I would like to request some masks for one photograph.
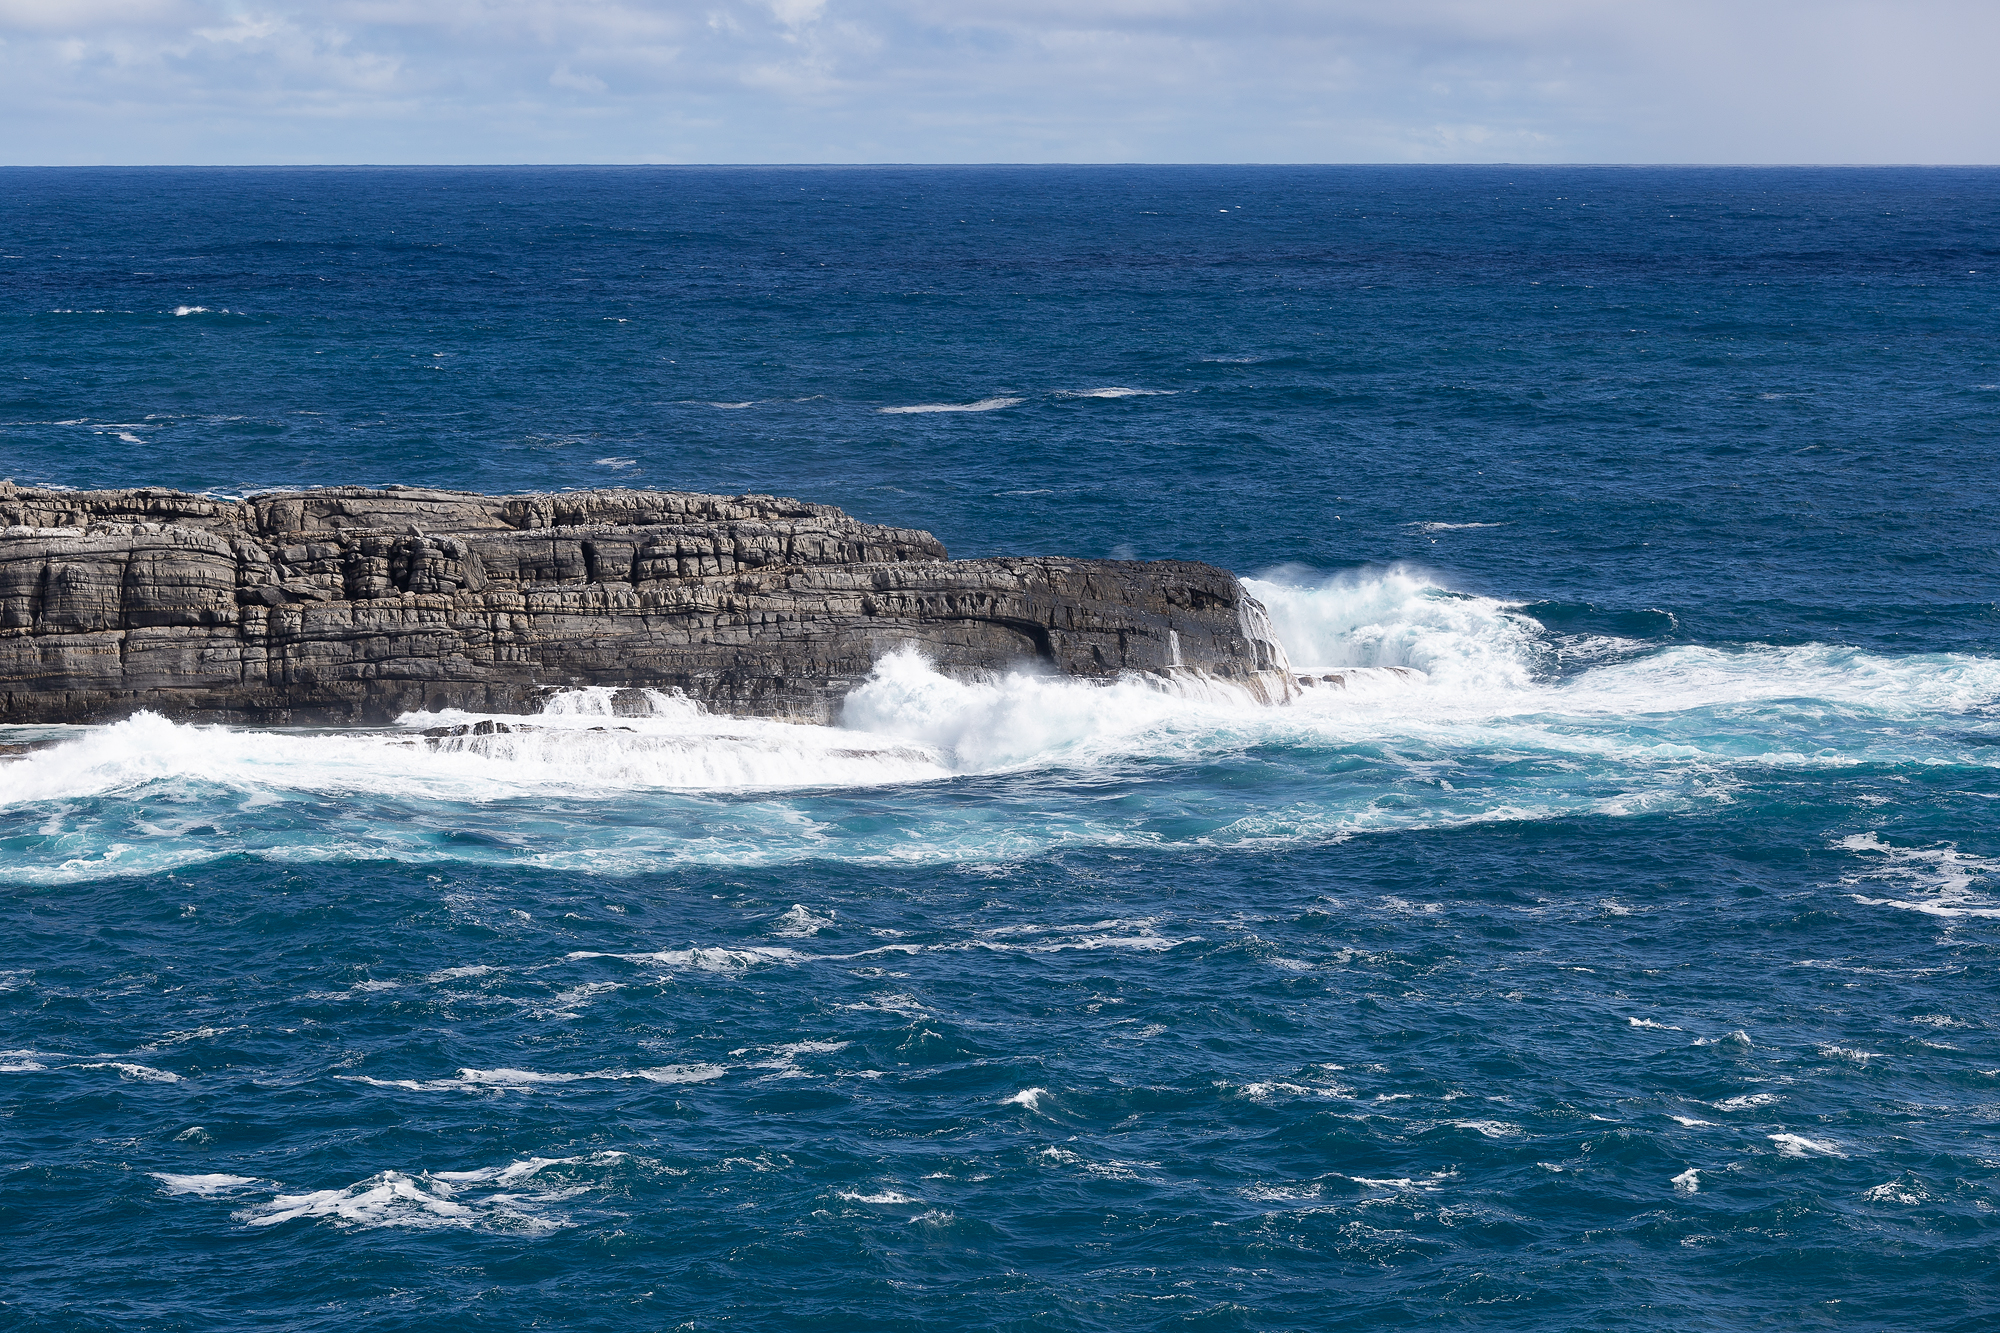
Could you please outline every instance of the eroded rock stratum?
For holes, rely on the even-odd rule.
[[[420,708],[532,713],[550,689],[594,685],[679,689],[717,712],[825,722],[881,656],[912,645],[954,675],[1024,666],[1100,679],[1130,671],[1218,679],[1274,700],[1287,690],[1284,660],[1259,606],[1227,571],[1192,562],[1121,562],[1038,557],[952,561],[930,533],[861,523],[835,508],[771,496],[611,490],[500,497],[440,490],[336,488],[232,500],[157,489],[72,492],[0,487],[0,722],[98,722],[147,708],[180,719],[284,725],[381,723]]]

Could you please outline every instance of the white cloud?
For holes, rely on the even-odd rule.
[[[579,74],[571,69],[569,62],[565,61],[558,65],[548,78],[548,82],[551,87],[566,89],[591,94],[601,94],[608,91],[608,85],[601,79],[589,74]]]
[[[1291,160],[1995,161],[2000,158],[2000,84],[1984,67],[2000,33],[2000,7],[1968,0],[1681,0],[1673,5],[1592,0],[1262,0],[641,0],[0,0],[0,140],[10,161],[312,161]]]

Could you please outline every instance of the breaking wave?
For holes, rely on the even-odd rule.
[[[714,716],[675,694],[586,689],[557,694],[532,718],[449,711],[408,715],[395,727],[346,732],[263,732],[178,724],[147,713],[101,728],[39,728],[44,748],[0,762],[0,833],[13,851],[0,877],[40,883],[151,873],[238,853],[283,860],[498,861],[621,874],[685,864],[770,864],[816,859],[915,864],[1032,855],[1067,846],[1239,846],[1336,840],[1358,834],[1483,822],[1674,812],[1732,801],[1762,772],[1872,772],[2000,765],[2000,661],[1955,653],[1890,657],[1823,645],[1712,647],[1553,631],[1519,605],[1453,591],[1412,569],[1326,579],[1281,569],[1247,581],[1293,664],[1297,698],[1279,708],[1197,674],[1135,675],[1098,685],[1023,669],[972,681],[947,677],[910,650],[885,656],[828,727]],[[1942,914],[1984,915],[1951,868],[1909,852],[1898,866],[1941,873],[1951,884],[1890,903]]]

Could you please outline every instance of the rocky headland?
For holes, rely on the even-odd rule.
[[[414,488],[336,488],[229,499],[156,489],[74,492],[0,486],[0,723],[98,722],[148,709],[177,719],[269,725],[373,725],[419,709],[532,714],[551,690],[588,685],[680,690],[716,712],[825,723],[882,656],[909,645],[960,677],[1024,666],[1100,680],[1131,672],[1226,682],[1274,702],[1293,688],[1263,610],[1230,573],[1204,564],[1031,557],[952,561],[930,533],[863,523],[832,507],[770,496],[606,490],[501,497]]]

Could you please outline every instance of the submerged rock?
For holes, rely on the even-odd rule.
[[[375,724],[416,709],[532,713],[548,690],[587,686],[677,690],[715,711],[823,723],[884,654],[913,646],[949,675],[988,673],[1030,664],[1074,676],[1108,678],[1130,671],[1219,679],[1272,702],[1292,691],[1289,669],[1260,606],[1228,572],[1203,564],[1030,557],[953,561],[930,533],[861,523],[836,508],[769,496],[614,490],[506,497],[410,488],[335,488],[231,500],[158,489],[70,492],[0,486],[0,722],[96,722],[144,708],[182,719],[276,724]]]

